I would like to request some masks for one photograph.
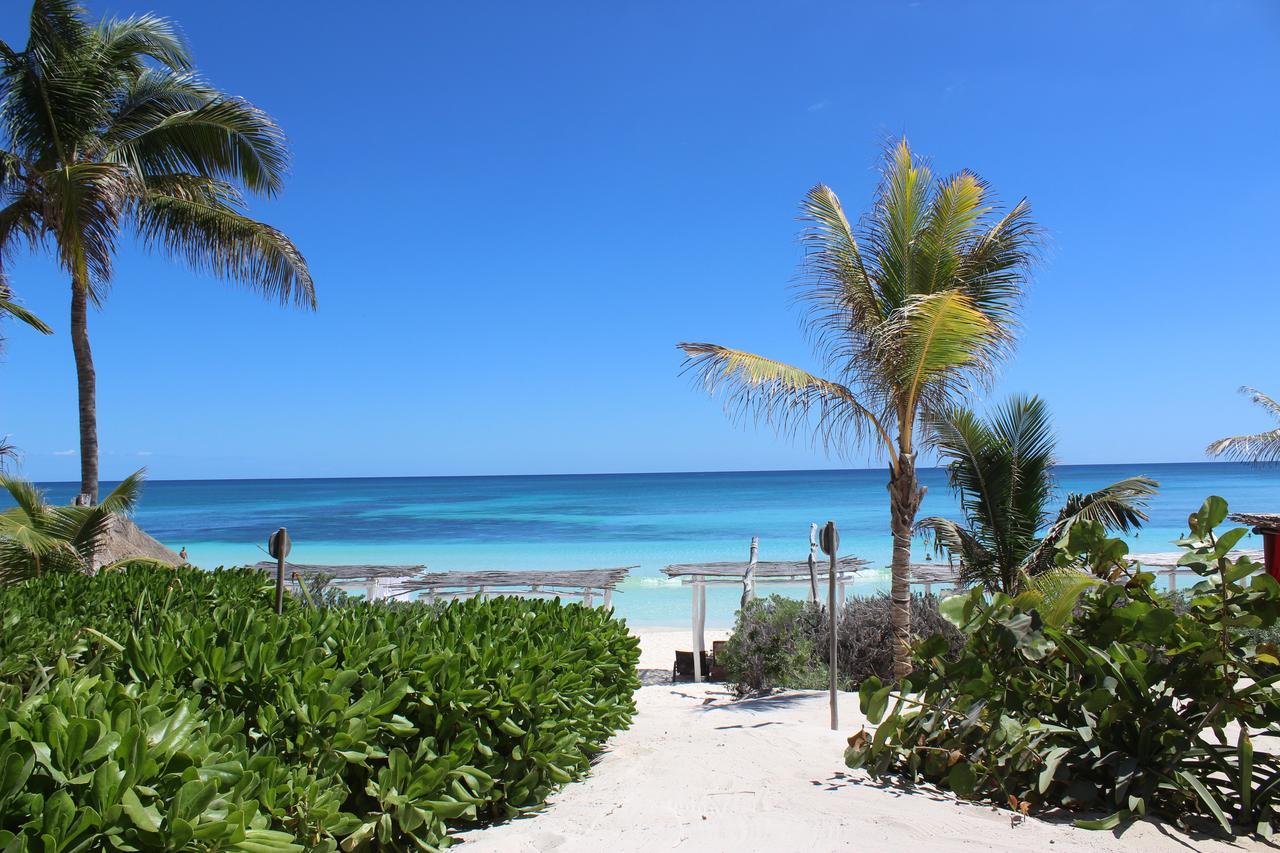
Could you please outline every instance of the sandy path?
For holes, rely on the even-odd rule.
[[[607,851],[611,853],[676,849],[690,851],[820,851],[851,850],[893,853],[936,851],[1200,851],[1204,853],[1272,849],[1248,840],[1232,844],[1177,835],[1171,828],[1153,824],[1133,825],[1120,837],[1032,819],[1014,829],[1008,813],[927,792],[907,793],[845,769],[842,760],[845,733],[857,730],[862,721],[854,694],[841,695],[841,734],[830,731],[826,694],[798,691],[757,700],[734,701],[721,685],[653,684],[637,691],[638,715],[631,729],[617,736],[586,780],[565,787],[542,814],[463,835],[466,853],[532,853],[536,851]],[[645,638],[648,664],[663,665],[657,656],[670,650]],[[675,639],[687,649],[683,631]]]

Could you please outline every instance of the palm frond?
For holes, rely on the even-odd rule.
[[[1213,442],[1205,449],[1208,456],[1223,457],[1230,460],[1259,463],[1272,463],[1280,461],[1280,428],[1259,433],[1226,437]]]
[[[916,523],[914,532],[928,544],[932,544],[935,554],[945,554],[958,563],[960,580],[965,583],[978,583],[988,588],[999,588],[999,560],[987,547],[980,534],[952,520],[935,516],[922,519]]]
[[[1209,456],[1226,458],[1232,460],[1259,463],[1272,463],[1280,461],[1280,428],[1253,434],[1232,436],[1216,440],[1207,446],[1206,452]],[[1280,403],[1257,389],[1247,386],[1242,386],[1239,392],[1249,396],[1252,402],[1262,408],[1274,417],[1280,418]]]
[[[1080,597],[1089,589],[1102,583],[1101,579],[1071,567],[1055,567],[1033,576],[1024,574],[1022,578],[1022,591],[1015,603],[1024,608],[1034,607],[1040,614],[1043,621],[1052,627],[1061,627],[1071,620]]]
[[[875,284],[867,270],[859,243],[834,191],[824,185],[817,185],[809,191],[802,205],[801,220],[807,224],[801,237],[806,249],[805,265],[806,279],[800,299],[808,305],[807,327],[826,364],[853,363],[861,357],[866,340],[859,331],[884,320],[884,308]]]
[[[694,374],[712,396],[725,387],[730,391],[726,406],[743,416],[769,424],[781,433],[788,434],[811,418],[816,419],[816,431],[825,446],[838,446],[849,436],[877,435],[892,460],[894,444],[875,413],[863,405],[848,387],[822,378],[799,368],[754,354],[713,344],[688,342],[677,345],[687,356],[684,370]]]
[[[1067,536],[1074,524],[1085,521],[1099,523],[1107,533],[1129,533],[1138,529],[1149,520],[1146,510],[1151,499],[1158,493],[1159,483],[1153,479],[1142,476],[1133,476],[1121,480],[1090,493],[1071,493],[1067,495],[1063,506],[1043,537],[1040,545],[1026,560],[1024,566],[1028,573],[1036,575],[1049,571],[1054,565],[1054,551],[1058,542]]]
[[[192,268],[241,283],[283,303],[291,302],[314,309],[316,303],[314,285],[305,259],[295,245],[279,230],[245,216],[233,207],[211,193],[202,198],[172,195],[149,190],[137,206],[136,215],[140,235],[148,246],[183,259]]]
[[[191,68],[192,59],[189,47],[171,20],[150,13],[121,19],[110,19],[102,23],[98,29],[104,63],[111,67],[119,68],[135,76],[147,70],[141,59],[148,58],[175,72],[182,72]]]
[[[96,562],[95,557],[112,528],[114,517],[130,514],[136,506],[146,469],[141,469],[127,477],[96,505],[89,507],[58,507],[58,521],[49,527],[73,548],[86,566],[92,568]]]
[[[926,409],[939,409],[951,403],[953,392],[965,386],[966,374],[981,369],[983,356],[995,331],[986,316],[960,291],[948,290],[932,294],[911,296],[877,332],[876,346],[894,366],[906,410],[914,412],[922,403]]]
[[[0,317],[9,317],[28,326],[41,334],[49,335],[54,331],[38,317],[13,299],[12,289],[8,286],[6,276],[0,271]]]
[[[44,175],[44,208],[41,212],[42,220],[57,236],[57,248],[61,264],[81,286],[88,286],[94,298],[100,298],[111,275],[112,264],[122,213],[136,189],[128,171],[113,163],[78,162],[50,171]]]
[[[110,157],[135,165],[143,175],[186,172],[202,176],[237,181],[253,192],[275,195],[282,188],[288,165],[288,154],[282,130],[265,113],[242,99],[222,97],[195,108],[174,112],[152,111],[160,114],[147,126],[138,110],[132,112],[132,130],[119,132]]]
[[[929,294],[954,287],[957,282],[957,273],[963,260],[968,235],[986,212],[983,202],[986,184],[975,175],[966,171],[958,174],[939,185],[926,214],[926,218],[916,238],[914,248],[917,258],[911,271],[915,279],[911,288],[914,293]]]

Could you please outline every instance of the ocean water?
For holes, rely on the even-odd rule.
[[[850,595],[886,591],[890,548],[885,470],[526,476],[172,481],[147,482],[135,520],[174,551],[185,546],[192,563],[204,567],[241,565],[265,559],[265,538],[278,527],[287,526],[294,544],[290,560],[301,563],[426,564],[431,570],[538,569],[638,566],[613,599],[616,611],[635,625],[688,625],[690,590],[659,575],[667,564],[747,558],[751,536],[759,536],[761,560],[799,560],[807,557],[809,524],[835,520],[841,533],[841,552],[872,561],[848,590]],[[1162,482],[1149,525],[1129,541],[1134,551],[1167,551],[1205,495],[1220,494],[1239,511],[1280,511],[1280,468],[1229,463],[1061,466],[1055,473],[1061,492],[1092,490],[1130,475],[1145,474]],[[960,518],[941,469],[924,469],[919,473],[928,490],[920,513]],[[741,588],[712,588],[709,593],[708,626],[730,627]],[[67,502],[76,490],[74,484],[43,484],[52,500]],[[804,588],[761,587],[801,596]],[[1261,547],[1251,536],[1243,546]]]

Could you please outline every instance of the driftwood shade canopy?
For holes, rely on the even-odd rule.
[[[1234,513],[1229,516],[1229,519],[1239,524],[1247,525],[1252,528],[1254,532],[1280,532],[1280,514],[1272,513]]]
[[[670,565],[661,570],[666,576],[676,578],[701,577],[711,579],[731,579],[737,584],[754,564],[754,577],[759,580],[766,579],[772,581],[780,580],[788,582],[808,581],[811,576],[808,561],[765,562],[729,561]],[[870,561],[850,556],[837,559],[837,577],[852,575],[867,565]],[[823,560],[816,565],[820,577],[825,578],[828,574],[827,562]]]
[[[378,578],[410,578],[425,569],[426,565],[333,565],[297,564],[286,562],[286,568],[297,575],[325,575],[336,581],[367,580]],[[263,571],[275,571],[277,567],[275,561],[255,563],[254,568]]]
[[[553,597],[581,597],[587,606],[592,606],[597,595],[601,597],[604,607],[611,607],[613,591],[635,566],[582,569],[578,570],[518,571],[497,570],[436,572],[419,575],[398,583],[397,590],[403,593],[416,592],[425,593],[428,598],[500,594]]]

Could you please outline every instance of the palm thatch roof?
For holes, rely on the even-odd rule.
[[[184,561],[179,555],[149,535],[130,519],[122,515],[114,515],[109,530],[103,539],[95,555],[95,568],[129,558],[147,558],[175,566],[181,565]]]

